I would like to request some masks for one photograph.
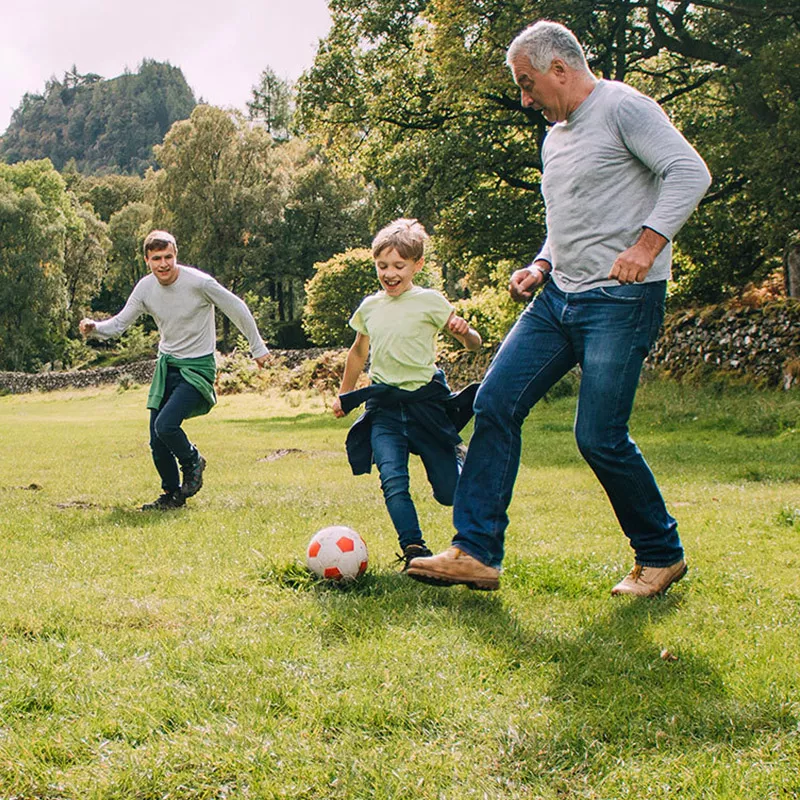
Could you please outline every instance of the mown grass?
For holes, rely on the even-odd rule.
[[[609,588],[630,567],[631,555],[601,489],[578,455],[571,434],[573,397],[541,404],[526,425],[523,463],[512,509],[502,590],[494,595],[423,586],[398,575],[391,563],[396,546],[375,477],[351,477],[342,450],[349,420],[335,421],[315,397],[226,396],[210,416],[187,423],[209,462],[205,489],[183,511],[163,516],[134,509],[159,493],[146,442],[145,391],[92,390],[0,398],[0,575],[0,798],[641,798],[783,798],[800,796],[800,447],[800,402],[795,394],[693,389],[652,381],[640,390],[632,429],[678,518],[692,570],[665,598],[643,601],[609,597]],[[332,522],[353,525],[370,546],[370,571],[345,591],[312,581],[301,566],[305,544],[315,530]],[[449,541],[449,512],[432,501],[417,464],[412,476],[423,526],[436,550]]]

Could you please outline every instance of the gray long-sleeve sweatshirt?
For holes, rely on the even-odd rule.
[[[590,94],[569,117],[551,128],[544,142],[542,191],[546,207],[547,238],[537,258],[551,262],[555,284],[564,291],[577,292],[618,283],[607,278],[615,258],[638,240],[644,226],[653,229],[670,242],[657,257],[645,281],[650,282],[670,278],[672,239],[688,218],[710,185],[711,176],[703,160],[674,126],[656,102],[623,83],[599,80]]]
[[[248,340],[252,356],[257,358],[269,352],[259,333],[255,320],[244,302],[217,282],[212,276],[192,267],[180,265],[177,279],[170,285],[162,286],[153,274],[143,277],[135,286],[124,308],[114,317],[97,323],[93,333],[97,338],[106,339],[120,335],[144,313],[150,313],[158,325],[160,336],[159,351],[178,358],[195,358],[212,354],[216,348],[215,306],[225,313]]]

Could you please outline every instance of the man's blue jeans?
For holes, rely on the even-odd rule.
[[[475,400],[475,428],[456,492],[453,517],[456,533],[452,543],[488,566],[499,568],[503,560],[507,513],[519,467],[522,423],[535,403],[577,363],[582,372],[574,430],[579,449],[605,489],[618,520],[635,553],[636,562],[644,566],[665,567],[683,558],[683,552],[675,520],[668,512],[654,477],[627,429],[643,361],[655,339],[663,319],[666,285],[664,281],[598,288],[578,293],[565,293],[550,281],[521,315],[494,358]],[[541,487],[555,502],[559,502],[558,487]]]
[[[379,471],[384,499],[393,524],[397,532],[401,549],[411,543],[424,542],[417,515],[409,490],[408,462],[410,453],[419,455],[425,468],[428,480],[433,489],[434,498],[442,505],[452,506],[460,467],[454,447],[433,440],[430,434],[408,417],[405,407],[401,404],[391,408],[377,408],[372,411],[371,440],[374,461]]]
[[[154,464],[161,478],[162,488],[165,492],[172,493],[180,488],[181,482],[178,464],[185,468],[190,467],[197,458],[197,450],[190,442],[181,427],[184,420],[203,400],[202,394],[182,377],[179,369],[170,366],[167,373],[164,397],[158,410],[151,409],[150,422],[150,445]]]

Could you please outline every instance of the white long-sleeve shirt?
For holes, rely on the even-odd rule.
[[[644,227],[651,228],[671,242],[710,186],[710,175],[704,161],[674,126],[656,102],[621,82],[599,80],[590,94],[569,117],[549,130],[542,149],[543,166],[542,190],[546,208],[547,238],[537,257],[551,262],[553,280],[563,291],[574,292],[618,283],[607,277],[617,256],[637,241]],[[669,243],[657,257],[646,279],[647,283],[670,278],[671,247]]]
[[[123,309],[114,317],[97,323],[93,333],[98,339],[107,339],[120,335],[144,313],[148,313],[155,319],[160,335],[159,351],[178,358],[195,358],[212,354],[216,348],[216,331],[214,310],[215,305],[231,320],[247,339],[253,357],[258,358],[268,352],[251,312],[243,301],[220,284],[210,275],[192,267],[179,265],[178,277],[171,285],[161,285],[153,274],[148,274],[137,283]]]

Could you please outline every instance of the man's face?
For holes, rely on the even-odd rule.
[[[533,68],[529,59],[523,55],[519,55],[511,60],[511,68],[515,83],[520,88],[521,96],[521,105],[541,112],[548,122],[557,122],[565,120],[567,116],[560,90],[562,86],[555,60],[547,72],[542,73]]]
[[[177,254],[174,246],[171,244],[164,249],[160,250],[150,250],[145,259],[148,266],[161,285],[170,285],[177,279],[179,272],[179,268],[177,262]]]
[[[423,258],[416,261],[404,258],[393,248],[381,252],[375,260],[376,272],[380,282],[387,295],[394,297],[401,295],[412,286],[414,275],[423,267]]]

